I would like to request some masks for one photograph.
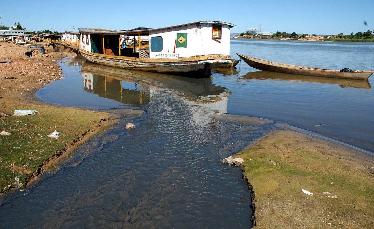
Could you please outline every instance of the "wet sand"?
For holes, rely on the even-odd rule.
[[[0,195],[16,188],[24,188],[30,181],[35,181],[37,177],[45,171],[54,168],[61,159],[68,157],[73,150],[93,135],[111,125],[114,121],[115,117],[103,112],[97,112],[80,109],[59,107],[43,104],[36,100],[34,92],[49,83],[62,77],[61,71],[57,63],[62,57],[71,56],[71,53],[53,52],[52,48],[46,46],[46,54],[35,53],[31,58],[25,55],[27,48],[23,46],[18,46],[10,43],[0,42],[0,131],[10,132],[10,136],[0,136]],[[34,109],[38,111],[37,116],[15,117],[12,112],[16,109]],[[59,139],[51,139],[46,136],[57,129],[62,135]]]
[[[244,159],[243,172],[255,194],[255,214],[257,228],[270,228],[276,226],[288,228],[310,228],[331,226],[335,228],[372,228],[374,224],[374,162],[373,158],[337,144],[318,139],[290,130],[279,130],[271,133],[257,142],[249,148],[235,155]]]

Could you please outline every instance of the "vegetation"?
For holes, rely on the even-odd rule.
[[[22,107],[17,106],[18,109],[33,109],[38,110],[38,114],[34,116],[17,117],[13,116],[2,118],[0,120],[0,130],[10,132],[11,136],[0,136],[0,193],[5,191],[13,187],[23,187],[32,174],[38,170],[42,166],[44,162],[55,155],[59,150],[68,148],[69,144],[74,142],[93,127],[98,125],[101,119],[108,119],[108,114],[104,113],[77,109],[69,108],[56,107],[45,105],[37,105],[33,104]],[[62,135],[57,139],[50,138],[46,136],[55,130],[59,131]]]
[[[342,33],[339,34],[334,36],[332,36],[327,40],[344,41],[374,41],[374,31],[368,30],[366,32],[362,32],[352,33],[349,35],[345,35]]]
[[[240,34],[241,37],[253,38],[272,39],[282,39],[297,40],[309,38],[317,38],[317,40],[336,41],[374,41],[374,30],[367,30],[366,32],[362,32],[352,33],[348,35],[346,35],[342,33],[335,35],[327,35],[305,34],[298,34],[295,32],[290,33],[277,31],[277,32],[270,36],[264,36],[260,34],[257,34],[256,31],[248,31]]]
[[[258,228],[271,228],[275,225],[280,228],[324,228],[330,226],[338,228],[374,228],[374,174],[373,160],[357,153],[337,145],[313,138],[291,131],[284,130],[272,133],[252,146],[237,155],[244,159],[244,174],[248,179],[253,188],[255,195],[255,214]],[[310,195],[305,194],[302,189],[314,193]]]
[[[15,23],[13,28],[17,30],[23,30],[26,28],[22,27],[23,26],[19,23],[21,22],[16,22],[18,23]]]
[[[0,30],[8,30],[9,28],[9,27],[2,25],[0,25]]]

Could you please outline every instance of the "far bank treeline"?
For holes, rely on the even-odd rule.
[[[290,40],[307,40],[330,41],[355,41],[374,42],[374,30],[368,30],[365,32],[359,32],[355,33],[347,34],[340,33],[336,35],[328,35],[306,34],[299,34],[295,32],[291,33],[277,31],[276,33],[271,34],[253,33],[253,31],[248,31],[240,34],[237,38],[260,39],[267,39]]]

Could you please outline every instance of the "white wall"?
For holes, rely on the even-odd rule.
[[[79,35],[67,33],[64,33],[62,36],[62,41],[73,42],[71,43],[79,42]]]
[[[79,44],[79,48],[82,50],[89,52],[91,52],[91,42],[90,38],[91,39],[89,34],[80,34]],[[88,42],[88,43],[85,42],[88,40]],[[83,36],[83,40],[82,38]],[[88,38],[87,40],[87,36]]]
[[[191,28],[182,30],[159,33],[151,34],[150,37],[163,36],[163,52],[151,52],[150,48],[150,58],[167,58],[184,57],[188,57],[200,55],[218,54],[223,55],[230,55],[230,30],[229,26],[225,25],[222,26],[222,38],[218,42],[212,39],[212,25],[204,25],[200,28]],[[177,33],[187,33],[187,48],[175,48],[175,56],[174,53],[175,41],[177,37]]]

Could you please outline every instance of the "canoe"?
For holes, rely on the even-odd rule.
[[[250,72],[240,78],[243,80],[270,80],[298,82],[312,83],[327,84],[334,85],[338,85],[343,88],[354,88],[367,89],[371,89],[371,85],[370,85],[369,81],[363,80],[357,80],[341,78],[331,78],[311,76],[307,76],[292,74],[264,71],[257,71],[255,72]]]
[[[340,70],[324,69],[309,67],[293,65],[279,63],[257,58],[244,55],[240,54],[236,54],[250,66],[257,69],[265,71],[277,72],[282,73],[310,76],[324,77],[333,78],[351,79],[360,80],[367,80],[374,72],[374,71],[355,71],[349,70],[351,71],[345,70],[347,71]]]

